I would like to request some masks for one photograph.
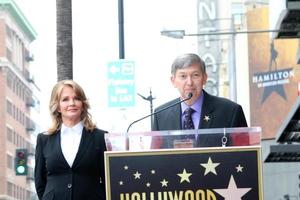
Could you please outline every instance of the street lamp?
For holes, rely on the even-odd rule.
[[[299,30],[282,30],[276,29],[272,30],[268,29],[263,29],[261,30],[256,30],[238,31],[208,31],[190,34],[185,33],[185,30],[165,30],[161,31],[161,35],[166,36],[171,38],[182,39],[186,36],[199,36],[216,35],[223,35],[242,34],[257,34],[261,33],[280,32],[290,33],[295,32],[299,32]]]
[[[185,30],[163,30],[162,32],[161,30],[161,35],[173,38],[179,39],[183,39],[184,37],[185,35],[186,37]]]

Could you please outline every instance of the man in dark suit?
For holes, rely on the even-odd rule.
[[[238,104],[227,99],[208,94],[203,88],[207,80],[207,76],[205,66],[205,64],[199,56],[195,54],[183,54],[185,55],[178,56],[173,63],[171,69],[171,81],[174,87],[178,89],[180,96],[179,98],[172,100],[158,107],[155,111],[156,112],[184,99],[189,99],[179,104],[178,104],[154,115],[152,127],[153,131],[192,129],[220,128],[241,127],[247,127],[247,122],[242,107]],[[221,146],[220,138],[216,138],[208,137],[202,140],[200,135],[200,140],[198,140],[197,145],[204,146]],[[188,117],[185,110],[192,110],[191,114]],[[191,98],[187,97],[192,94]]]

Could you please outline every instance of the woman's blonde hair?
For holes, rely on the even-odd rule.
[[[82,87],[72,80],[63,80],[58,82],[57,83],[54,87],[53,87],[50,100],[49,107],[50,113],[52,120],[52,125],[48,130],[48,134],[52,134],[54,133],[61,128],[62,120],[61,114],[62,113],[58,112],[59,104],[60,99],[63,88],[67,86],[72,88],[75,92],[77,96],[82,102],[82,106],[81,121],[82,121],[85,128],[90,131],[94,130],[97,126],[92,122],[90,112],[89,114],[88,109],[90,109],[90,106]]]

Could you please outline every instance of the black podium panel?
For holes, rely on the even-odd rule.
[[[145,151],[111,151],[105,152],[106,180],[107,200],[190,200],[194,199],[217,200],[229,199],[258,200],[263,199],[262,190],[261,151],[260,146],[250,146],[246,147],[206,148],[195,148],[169,149]]]

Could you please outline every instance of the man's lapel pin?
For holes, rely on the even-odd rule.
[[[207,115],[206,116],[205,114],[204,119],[207,123],[210,119],[211,118]]]

